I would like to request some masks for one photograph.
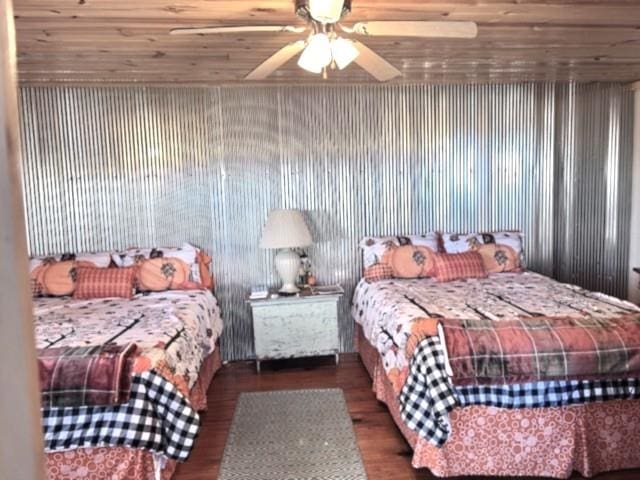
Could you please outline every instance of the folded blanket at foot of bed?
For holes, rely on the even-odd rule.
[[[136,344],[121,345],[108,344],[99,346],[49,348],[38,350],[38,358],[39,380],[42,397],[42,407],[102,406],[126,403],[129,399],[132,377],[133,366],[137,351]]]
[[[120,405],[42,408],[42,419],[45,450],[49,452],[79,448],[107,446],[124,446],[135,449],[145,449],[178,461],[184,461],[188,458],[199,430],[200,418],[187,397],[178,390],[176,386],[153,370],[133,375],[129,401]]]
[[[543,380],[566,380],[640,377],[640,314],[631,314],[613,318],[530,317],[500,321],[454,319],[438,320],[438,330],[441,344],[445,346],[444,350],[447,373],[454,385],[519,383]]]

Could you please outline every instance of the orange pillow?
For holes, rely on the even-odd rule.
[[[75,287],[76,269],[76,261],[60,261],[49,265],[42,269],[37,276],[42,286],[42,291],[45,295],[56,296],[62,296],[71,295],[74,291]]]
[[[62,296],[71,295],[75,288],[75,282],[76,268],[81,266],[92,267],[107,267],[111,261],[111,254],[108,252],[99,252],[97,253],[67,253],[60,255],[33,257],[29,259],[29,264],[32,294],[35,297],[43,295],[56,296]]]
[[[468,251],[468,252],[453,254],[440,253],[435,255],[436,280],[440,282],[445,282],[470,278],[484,278],[488,276],[484,266],[482,257],[477,251]]]
[[[131,299],[133,294],[136,271],[136,267],[113,268],[77,267],[76,270],[76,279],[75,290],[73,296],[74,299],[81,299],[104,298],[117,297]]]
[[[364,277],[367,281],[375,281],[390,278],[419,278],[435,276],[434,256],[439,247],[439,235],[434,232],[422,235],[414,235],[378,237],[366,237],[360,241],[360,247],[363,251]]]
[[[137,283],[137,288],[142,291],[162,291],[172,289],[213,289],[213,280],[209,267],[211,259],[204,251],[185,242],[181,247],[137,248],[132,248],[121,252],[117,252],[112,255],[113,262],[119,267],[138,266]]]
[[[200,279],[202,287],[209,290],[214,290],[215,285],[212,273],[210,269],[210,265],[212,260],[210,256],[206,254],[203,250],[199,250],[197,254],[197,260],[199,268],[200,274]]]
[[[195,284],[189,281],[190,267],[181,259],[169,257],[161,257],[144,260],[139,264],[136,276],[139,291],[162,291],[172,289],[181,289],[198,288],[199,284]]]

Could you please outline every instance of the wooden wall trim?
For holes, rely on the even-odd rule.
[[[0,401],[0,478],[11,479],[39,480],[43,478],[43,448],[41,432],[31,300],[28,287],[27,252],[21,185],[19,127],[16,90],[15,38],[11,0],[0,0],[0,133],[0,228],[0,313],[0,356],[2,393]]]

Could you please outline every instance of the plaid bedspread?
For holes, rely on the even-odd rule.
[[[442,340],[446,347],[448,372],[454,385],[516,383],[549,379],[586,379],[640,377],[640,314],[630,314],[614,318],[600,318],[542,317],[499,321],[471,319],[449,319],[438,322]]]
[[[69,347],[38,349],[39,382],[43,407],[57,407],[103,405],[114,405],[127,402],[129,398],[133,363],[137,349],[135,344],[118,345],[112,343],[99,346]]]
[[[45,449],[49,451],[64,450],[75,448],[118,445],[133,448],[144,448],[182,462],[187,459],[191,451],[199,429],[199,415],[173,384],[154,371],[133,375],[129,400],[121,405],[99,406],[55,407],[42,410]]]

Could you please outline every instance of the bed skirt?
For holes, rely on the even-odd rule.
[[[399,405],[390,381],[385,373],[379,353],[365,338],[360,325],[356,325],[356,349],[373,381],[373,390],[380,401],[386,404],[397,426],[413,449],[412,466],[416,468],[428,468],[434,475],[443,477],[472,475],[511,476],[541,476],[568,479],[574,469],[587,478],[602,472],[640,467],[640,400],[619,400],[561,407],[516,409],[505,409],[481,406],[471,406],[454,409],[450,414],[452,432],[444,447],[436,447],[407,427],[401,419]]]
[[[123,446],[110,446],[108,447],[82,448],[63,451],[49,452],[45,454],[45,463],[48,480],[133,480],[154,480],[156,467],[153,452],[141,449],[134,449]],[[206,358],[201,367],[198,379],[190,391],[190,400],[194,408],[200,411],[206,410],[207,404],[206,393],[216,372],[222,365],[219,347],[214,352]],[[170,480],[176,468],[176,460],[167,459],[161,471],[161,480]]]

